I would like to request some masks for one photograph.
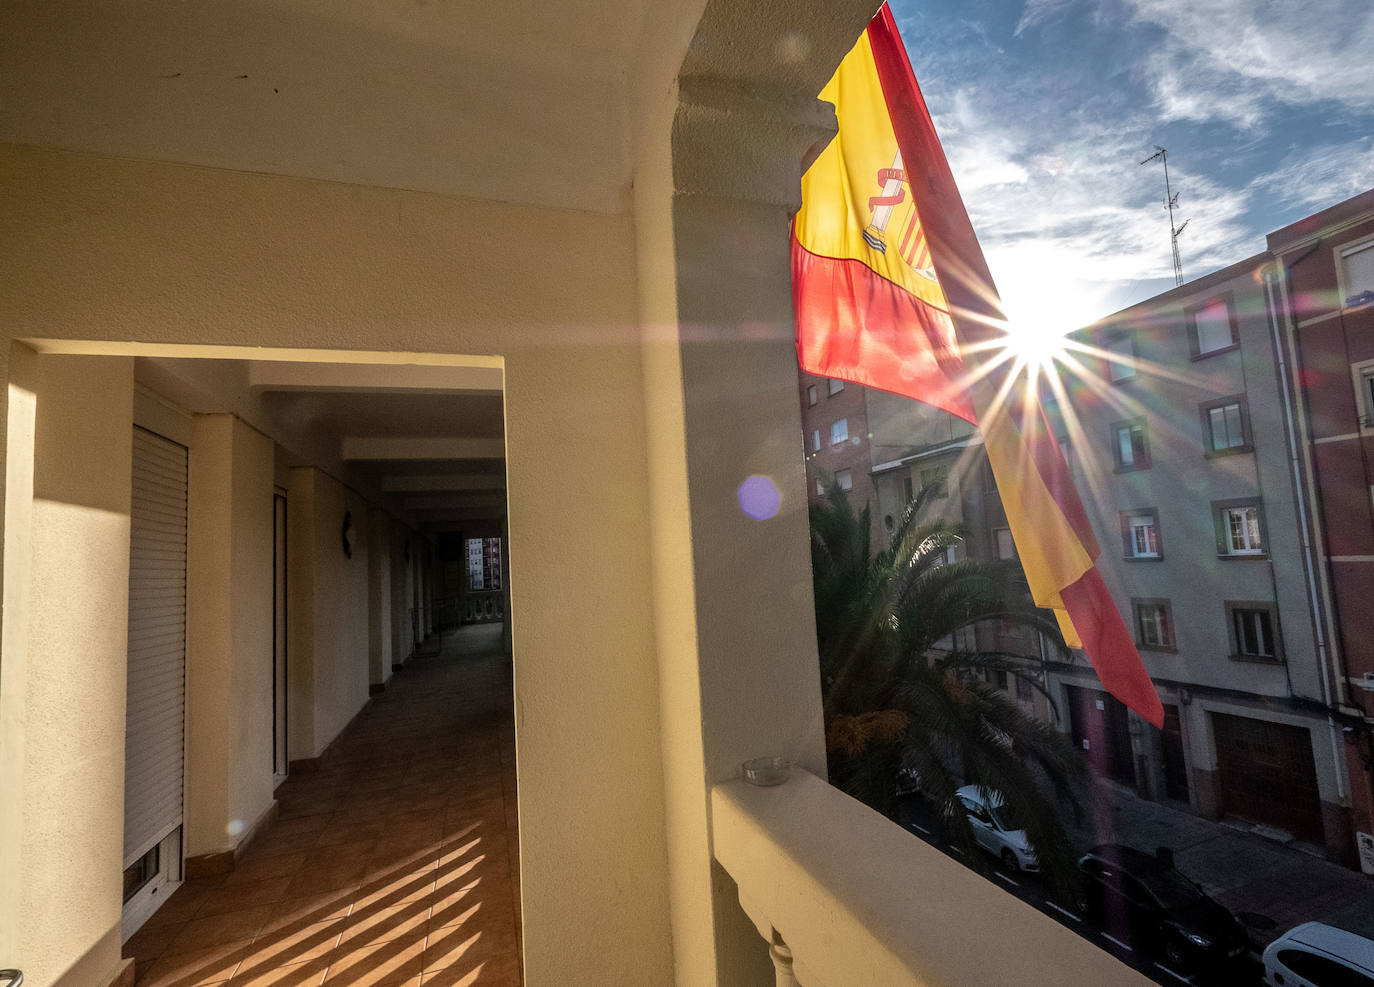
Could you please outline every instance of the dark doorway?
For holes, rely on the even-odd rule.
[[[1107,693],[1097,690],[1068,686],[1071,733],[1075,743],[1084,753],[1094,773],[1131,785],[1136,783],[1127,711],[1124,705]]]
[[[1162,759],[1165,793],[1169,799],[1185,802],[1189,801],[1189,792],[1180,715],[1178,706],[1166,705],[1164,709],[1164,722],[1162,732]]]
[[[1212,713],[1223,813],[1238,816],[1284,829],[1299,839],[1320,844],[1323,839],[1322,816],[1310,735],[1308,729],[1253,718]]]

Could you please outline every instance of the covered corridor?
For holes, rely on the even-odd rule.
[[[326,983],[347,987],[388,984],[509,987],[520,983],[518,876],[511,662],[500,650],[500,624],[457,627],[443,633],[441,652],[423,648],[363,711],[310,771],[298,771],[277,789],[279,819],[250,845],[231,874],[189,879],[125,946],[125,955],[136,958],[136,982],[147,987],[181,987],[217,983],[289,986]]]

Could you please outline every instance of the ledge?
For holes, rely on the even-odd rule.
[[[789,782],[765,789],[734,780],[715,786],[712,792],[713,854],[738,884],[741,905],[765,938],[776,929],[793,952],[797,980],[809,987],[863,983],[891,985],[1028,983],[1147,984],[1148,980],[1079,936],[950,859],[900,827],[795,765]]]

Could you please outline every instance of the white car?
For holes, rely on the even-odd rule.
[[[1266,983],[1272,987],[1374,987],[1374,941],[1338,928],[1318,922],[1308,922],[1295,927],[1269,944],[1262,954]]]
[[[974,785],[966,785],[955,793],[966,810],[976,842],[984,849],[1000,859],[1009,870],[1039,871],[1038,859],[1018,821],[1018,816],[1013,806],[1007,805],[1001,793]]]

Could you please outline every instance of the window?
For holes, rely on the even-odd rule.
[[[842,490],[847,491],[852,490],[853,486],[852,471],[849,469],[843,469],[836,472],[836,485]]]
[[[1031,702],[1033,698],[1033,687],[1031,682],[1026,675],[1022,674],[1016,677],[1016,696],[1019,702]]]
[[[903,502],[904,505],[911,502],[914,497],[913,478],[909,475],[902,478]]]
[[[821,433],[819,429],[815,429],[812,433],[812,440],[811,447],[813,452],[818,452],[821,448]]]
[[[816,494],[821,497],[825,492],[823,481],[819,476],[816,480]]]
[[[943,498],[948,496],[947,475],[947,470],[941,467],[921,470],[920,475],[920,480],[922,487],[932,486],[936,488],[933,496],[937,498]]]
[[[832,396],[840,392],[844,389],[845,383],[843,380],[833,379],[834,378],[828,380],[828,396]]]
[[[1305,950],[1288,949],[1277,952],[1277,958],[1281,970],[1285,968],[1307,982],[1335,987],[1374,987],[1374,980],[1343,962],[1341,958],[1319,955]]]
[[[1224,557],[1263,557],[1265,550],[1260,505],[1256,500],[1213,502],[1214,515],[1216,526],[1218,555]]]
[[[1117,472],[1122,472],[1149,468],[1151,464],[1150,460],[1146,425],[1143,418],[1114,423],[1111,428],[1111,437],[1113,453]]]
[[[1164,599],[1132,599],[1138,647],[1143,649],[1173,651],[1175,647],[1169,601]]]
[[[1186,313],[1191,355],[1196,359],[1232,349],[1238,344],[1238,333],[1233,311],[1233,302],[1230,294],[1211,300]]]
[[[1204,404],[1200,408],[1205,447],[1209,456],[1253,451],[1251,440],[1247,401],[1243,395],[1236,395]]]
[[[1103,345],[1110,355],[1107,361],[1109,379],[1115,384],[1136,377],[1136,352],[1133,339],[1129,336],[1117,336],[1107,340]]]
[[[995,528],[994,532],[996,553],[999,559],[1007,560],[1015,558],[1015,547],[1009,528]]]
[[[807,400],[808,406],[815,406],[818,402],[818,393],[816,385],[809,385],[807,389]]]
[[[1133,511],[1122,512],[1120,516],[1124,557],[1128,559],[1158,559],[1162,557],[1157,509],[1147,508]]]
[[[831,445],[837,445],[847,441],[848,437],[847,419],[841,419],[831,424]]]
[[[1276,606],[1272,603],[1264,601],[1228,601],[1226,607],[1232,658],[1240,660],[1269,661],[1279,661],[1282,657],[1278,628],[1278,616]]]
[[[1339,267],[1340,291],[1344,306],[1351,307],[1374,302],[1374,241],[1367,241],[1344,249],[1339,252]]]
[[[1351,366],[1356,395],[1356,411],[1361,431],[1366,432],[1374,430],[1374,361],[1369,361]]]

